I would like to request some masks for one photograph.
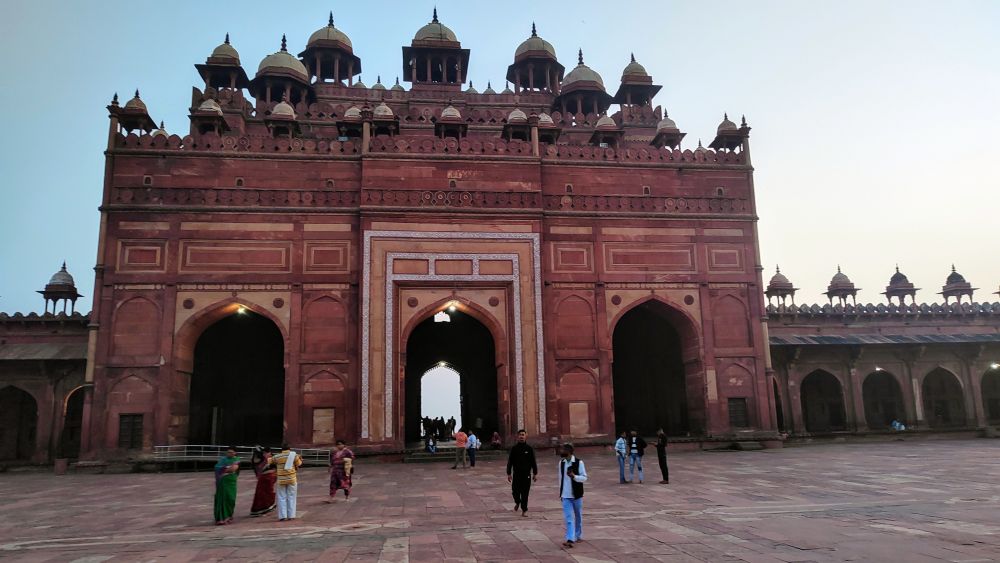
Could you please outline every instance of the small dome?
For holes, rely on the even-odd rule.
[[[303,63],[289,53],[287,50],[285,35],[282,38],[281,50],[265,57],[258,66],[257,76],[268,72],[279,71],[290,72],[298,78],[305,82],[309,82],[308,73]]]
[[[946,280],[946,284],[951,285],[949,284],[962,283],[966,283],[965,277],[956,272],[954,265],[953,264],[952,270]]]
[[[48,283],[49,286],[57,285],[60,286],[75,286],[75,281],[71,274],[68,273],[65,262],[64,262],[61,269],[54,274],[53,274]]]
[[[899,270],[897,265],[895,273],[891,276],[889,284],[890,286],[902,284],[908,284],[909,281],[906,275],[902,274]]]
[[[360,75],[358,81],[354,83],[352,87],[355,88],[363,88],[367,89],[367,87],[360,78]]]
[[[405,90],[401,85],[399,81],[399,78],[397,76],[395,83],[390,89],[392,91],[405,91]]]
[[[460,120],[462,116],[459,111],[455,108],[449,104],[441,113],[441,119],[456,119]]]
[[[168,135],[164,128],[164,123],[165,122],[161,121],[158,129],[156,129],[150,134],[154,137],[161,136],[167,137]]]
[[[555,124],[552,118],[549,114],[542,112],[538,117],[538,121],[539,125],[546,126],[551,126]]]
[[[295,119],[296,115],[292,106],[283,100],[274,106],[274,107],[271,111],[271,117],[275,117]]]
[[[394,114],[391,108],[382,101],[379,105],[374,108],[373,112],[373,116],[377,118],[392,118]]]
[[[770,280],[768,285],[778,287],[780,286],[791,285],[790,281],[788,279],[785,275],[781,273],[779,268]]]
[[[595,127],[598,129],[617,129],[618,127],[617,123],[610,117],[605,114],[600,117],[596,123]]]
[[[852,281],[846,275],[841,272],[838,266],[838,272],[831,278],[830,286],[840,286],[853,285]]]
[[[729,120],[727,114],[724,114],[724,119],[719,125],[717,129],[717,133],[721,133],[725,131],[735,131],[739,129],[736,124]]]
[[[343,116],[346,119],[361,119],[362,115],[360,110],[357,106],[353,106],[346,110]]]
[[[631,57],[631,62],[627,65],[623,71],[623,78],[630,76],[648,77],[649,76],[645,68],[635,60],[634,53]]]
[[[583,63],[582,48],[579,53],[579,61],[577,66],[565,76],[562,82],[563,87],[575,82],[584,81],[588,81],[597,83],[602,91],[605,91],[604,83],[600,75],[591,69]]]
[[[134,97],[127,102],[124,107],[125,109],[147,111],[147,108],[145,104],[140,98],[138,89],[137,91],[136,89]]]
[[[317,41],[336,41],[344,44],[352,48],[352,43],[348,36],[336,28],[333,23],[332,11],[329,17],[328,25],[318,30],[311,35],[307,43],[307,47],[312,47]]]
[[[385,86],[381,83],[380,76],[380,74],[377,78],[377,82],[373,85],[371,89],[376,90],[386,90]]]
[[[527,115],[521,110],[517,108],[510,112],[507,118],[507,123],[523,123],[527,121]]]
[[[658,122],[657,127],[657,132],[672,130],[677,130],[676,123],[671,119],[669,117],[665,111],[664,113],[664,117]]]
[[[496,94],[495,90],[492,89],[491,84],[489,81],[487,87],[483,92],[484,95],[494,95]]]
[[[239,55],[236,49],[231,46],[228,32],[225,37],[224,43],[216,47],[211,53],[210,58],[226,58],[231,59],[238,65],[240,62]]]
[[[218,115],[222,115],[223,113],[221,106],[214,99],[208,98],[201,103],[198,108],[198,111],[203,112],[210,112],[214,113]]]
[[[465,92],[466,93],[474,94],[478,94],[479,92],[474,87],[472,82],[470,80],[469,85],[469,86]]]
[[[509,82],[507,82],[505,88],[501,93],[502,94],[514,94],[513,90],[510,87]]]
[[[701,139],[699,139],[697,148],[695,150],[696,153],[706,153],[707,149],[704,148],[702,144]]]
[[[556,54],[554,46],[537,35],[535,24],[533,22],[531,36],[520,44],[515,51],[515,58],[530,51],[540,51],[548,53],[552,59],[556,59]]]
[[[458,39],[454,32],[444,25],[439,22],[437,16],[436,7],[434,10],[432,21],[419,29],[412,40],[417,41],[443,41],[458,42]]]

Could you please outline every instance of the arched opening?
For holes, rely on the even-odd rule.
[[[207,328],[198,339],[194,351],[194,361],[190,387],[189,442],[193,444],[278,445],[283,440],[284,366],[284,344],[281,332],[271,320],[246,308],[238,308],[234,313],[219,320]]]
[[[800,391],[804,423],[807,432],[817,433],[846,430],[846,420],[844,402],[841,384],[835,376],[823,370],[817,370],[807,375],[802,383]]]
[[[988,423],[993,424],[1000,424],[1000,369],[996,368],[992,368],[983,375],[981,386],[985,413]]]
[[[702,432],[704,428],[703,386],[696,332],[691,323],[682,313],[661,302],[653,300],[641,304],[626,312],[616,323],[613,334],[613,363],[612,367],[615,421],[619,430],[636,429],[642,434],[651,435],[661,428],[669,435],[676,436]]]
[[[415,442],[421,439],[422,394],[422,381],[430,369],[443,363],[459,375],[460,414],[455,419],[461,419],[465,427],[475,429],[480,438],[497,430],[504,434],[507,429],[501,429],[498,396],[498,383],[495,341],[490,331],[483,323],[467,312],[457,309],[428,317],[415,326],[406,341],[405,372],[405,441]],[[426,389],[428,394],[447,396],[449,387]],[[448,317],[446,322],[442,314]]]
[[[786,430],[785,426],[783,410],[783,403],[782,403],[777,380],[773,380],[773,392],[776,416],[777,429],[782,432]]]
[[[35,451],[35,446],[37,426],[37,404],[34,398],[27,392],[11,385],[0,390],[0,460],[30,460]]]
[[[962,387],[955,375],[942,368],[936,368],[925,377],[922,384],[923,405],[925,417],[929,426],[933,428],[964,426],[966,422],[965,402]]]
[[[865,419],[869,428],[874,429],[883,429],[890,428],[894,420],[905,422],[904,400],[901,388],[896,378],[890,373],[883,371],[877,371],[870,374],[865,378],[862,388],[865,413]]]
[[[456,422],[456,428],[463,428],[461,388],[461,374],[444,362],[440,362],[425,372],[421,378],[420,402],[421,410],[421,419],[425,421],[439,419],[446,423],[453,417]],[[424,427],[425,434],[429,428],[434,428],[439,438],[444,433],[439,426],[431,424]]]
[[[70,393],[65,402],[62,431],[60,435],[59,457],[63,458],[74,459],[78,458],[80,449],[83,415],[85,387],[79,387]]]

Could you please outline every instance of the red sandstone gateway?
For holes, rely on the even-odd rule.
[[[444,362],[461,375],[462,418],[510,438],[522,427],[536,440],[571,439],[578,444],[610,442],[618,429],[635,428],[651,436],[660,427],[676,441],[778,441],[778,426],[796,431],[864,430],[860,353],[817,364],[825,375],[806,377],[803,350],[820,350],[839,358],[847,347],[810,348],[801,331],[817,331],[794,306],[774,308],[782,363],[777,379],[769,367],[748,126],[724,118],[708,148],[681,149],[684,134],[653,100],[660,88],[632,56],[614,96],[578,51],[576,65],[566,73],[553,47],[532,29],[505,74],[513,89],[463,89],[471,53],[435,15],[404,48],[400,78],[411,86],[360,83],[361,59],[333,20],[310,37],[299,57],[291,55],[286,37],[249,78],[228,36],[197,69],[205,84],[193,91],[188,132],[178,135],[157,127],[140,96],[111,104],[95,293],[86,349],[82,344],[86,317],[59,324],[79,350],[50,358],[79,362],[87,355],[86,371],[67,368],[65,379],[27,383],[63,407],[38,411],[38,437],[18,424],[17,445],[39,460],[53,456],[113,458],[159,446],[206,444],[328,446],[341,437],[363,452],[394,452],[420,437],[420,379],[431,368]],[[920,402],[903,379],[896,409],[911,422],[942,405]],[[981,422],[988,397],[968,396],[977,406],[949,416]],[[27,421],[34,399],[13,394],[5,400]],[[44,357],[27,349],[11,352],[13,360],[44,361]],[[994,347],[967,368],[970,381]],[[4,322],[6,334],[35,331]]]

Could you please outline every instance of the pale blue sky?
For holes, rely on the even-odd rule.
[[[604,2],[437,2],[440,17],[472,52],[470,76],[481,91],[490,79],[498,90],[516,45],[529,34],[531,21],[556,48],[561,61],[572,69],[577,47],[613,90],[631,51],[664,88],[656,99],[688,134],[686,147],[711,138],[724,110],[735,118],[745,113],[750,125],[766,283],[776,262],[801,290],[799,301],[818,301],[838,262],[862,290],[860,301],[877,302],[896,261],[922,291],[917,298],[934,301],[952,262],[980,289],[976,299],[995,299],[1000,277],[995,217],[1000,207],[1000,174],[994,162],[1000,92],[1000,2],[849,1],[845,2],[745,1],[632,3],[623,6]],[[362,58],[367,85],[379,74],[390,84],[401,68],[401,48],[429,18],[433,2],[321,3],[82,2],[14,1],[6,3],[0,29],[4,68],[0,102],[5,122],[0,141],[0,175],[5,202],[0,247],[0,312],[42,310],[42,300],[36,293],[65,258],[85,298],[80,309],[90,309],[107,126],[105,106],[116,90],[125,100],[137,86],[156,120],[164,119],[170,132],[185,132],[191,85],[200,85],[195,68],[229,31],[250,76],[263,56],[277,50],[281,33],[287,33],[290,51],[299,52],[311,32],[324,25],[330,8]]]

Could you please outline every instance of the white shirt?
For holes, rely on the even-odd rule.
[[[468,436],[468,440],[466,445],[466,449],[479,449],[479,440],[475,435],[470,433]]]
[[[575,455],[569,458],[560,460],[559,470],[560,482],[560,497],[572,499],[575,498],[573,492],[570,479],[566,475],[567,469],[571,467],[576,460]],[[572,480],[581,484],[587,481],[587,477],[584,462],[580,459],[578,468],[578,472]]]

